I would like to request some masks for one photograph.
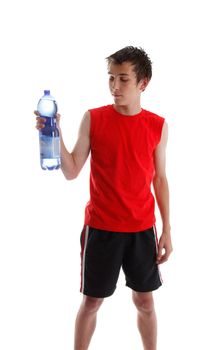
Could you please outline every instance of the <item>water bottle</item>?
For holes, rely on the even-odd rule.
[[[43,95],[39,101],[37,107],[37,111],[39,112],[40,116],[46,119],[45,126],[44,128],[39,130],[40,154],[40,158],[41,168],[44,170],[50,170],[59,169],[61,164],[60,157],[60,142],[59,131],[57,127],[56,122],[57,104],[54,98],[50,94],[50,90],[45,90]]]

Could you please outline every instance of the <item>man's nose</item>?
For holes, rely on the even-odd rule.
[[[114,90],[118,90],[119,88],[119,80],[115,78],[113,82],[112,86]]]

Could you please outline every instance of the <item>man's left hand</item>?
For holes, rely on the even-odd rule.
[[[158,248],[157,263],[157,264],[161,264],[167,261],[169,257],[173,250],[172,246],[171,237],[169,232],[163,232],[159,240]],[[164,249],[164,254],[163,252]]]

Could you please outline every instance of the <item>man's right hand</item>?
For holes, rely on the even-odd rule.
[[[36,129],[40,130],[41,129],[45,127],[45,124],[44,124],[46,120],[46,119],[42,117],[41,118],[39,113],[38,111],[34,111],[34,113],[37,117],[36,118]]]
[[[41,129],[45,127],[45,125],[46,119],[42,117],[40,117],[40,115],[38,111],[34,111],[34,113],[36,116],[36,129],[40,130]],[[59,124],[61,115],[57,113],[56,116],[56,122],[58,129],[60,129],[60,125]]]

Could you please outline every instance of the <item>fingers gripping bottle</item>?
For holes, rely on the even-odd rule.
[[[56,120],[57,106],[55,99],[50,94],[50,90],[44,90],[44,94],[39,101],[37,107],[37,111],[39,112],[40,116],[46,119],[45,127],[39,130],[40,154],[40,158],[41,168],[44,170],[50,170],[59,169],[61,164],[60,155],[60,140],[59,131],[56,124]]]

